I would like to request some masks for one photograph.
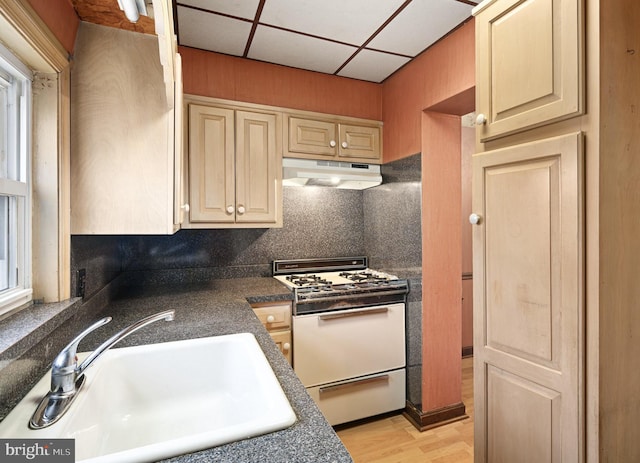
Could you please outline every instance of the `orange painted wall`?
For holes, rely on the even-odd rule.
[[[385,163],[415,154],[421,151],[422,145],[421,119],[423,110],[443,102],[457,95],[461,95],[463,99],[474,99],[475,75],[475,20],[471,20],[427,50],[383,83],[384,159]],[[455,100],[451,103],[461,103]]]
[[[423,317],[422,388],[422,407],[425,412],[461,403],[461,343],[462,321],[461,303],[462,293],[461,281],[462,255],[460,218],[461,214],[461,124],[460,117],[441,113],[425,112],[421,115],[422,155],[422,239]]]
[[[70,0],[27,0],[36,12],[53,33],[63,46],[69,53],[73,52],[77,32],[79,25],[79,19],[75,12]]]
[[[378,120],[382,120],[382,85],[373,83],[296,69],[184,47],[180,47],[179,51],[183,61],[183,84],[185,93],[311,111]]]

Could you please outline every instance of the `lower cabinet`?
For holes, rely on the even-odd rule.
[[[291,320],[291,314],[292,308],[290,303],[280,303],[272,304],[258,304],[252,305],[253,311],[264,326],[289,363],[292,364],[292,343]]]

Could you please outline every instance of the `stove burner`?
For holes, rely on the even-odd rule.
[[[285,278],[296,286],[304,287],[309,286],[318,286],[322,285],[326,286],[332,284],[332,282],[318,275],[309,274],[311,275],[289,275]]]
[[[361,271],[359,272],[344,272],[340,273],[340,276],[346,278],[355,282],[380,283],[387,282],[389,281],[389,277],[385,275],[376,274],[370,271]]]

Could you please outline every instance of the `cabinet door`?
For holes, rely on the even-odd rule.
[[[337,147],[338,143],[336,124],[331,122],[289,117],[288,122],[288,154],[292,153],[314,155],[315,158],[322,157],[332,158],[336,156],[338,151]]]
[[[350,158],[357,161],[381,162],[380,137],[380,128],[356,125],[340,124],[339,129],[339,135],[340,147],[339,154],[340,158]]]
[[[486,118],[484,125],[479,125],[479,136],[482,141],[576,115],[582,112],[583,87],[581,14],[581,0],[496,0],[488,3],[478,14],[476,20],[477,112]]]
[[[189,176],[190,222],[235,222],[235,173],[234,150],[234,110],[190,104],[189,109]]]
[[[276,115],[250,112],[237,110],[236,118],[236,223],[276,223],[278,216],[278,196],[280,189],[282,175],[280,154],[276,148]]]
[[[273,331],[269,333],[271,337],[282,353],[287,360],[289,364],[292,364],[292,338],[290,329],[283,331]]]
[[[579,461],[584,441],[583,416],[584,313],[583,290],[583,178],[581,134],[572,134],[474,155],[473,161],[473,210],[482,217],[474,229],[474,292],[475,462],[560,462]]]

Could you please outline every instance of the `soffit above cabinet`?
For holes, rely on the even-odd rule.
[[[372,82],[381,82],[471,17],[471,10],[480,0],[241,0],[175,0],[173,4],[179,45],[297,68]],[[143,22],[149,19],[144,17],[136,24],[127,23],[115,0],[72,0],[81,20],[153,34],[153,24],[148,28]]]

